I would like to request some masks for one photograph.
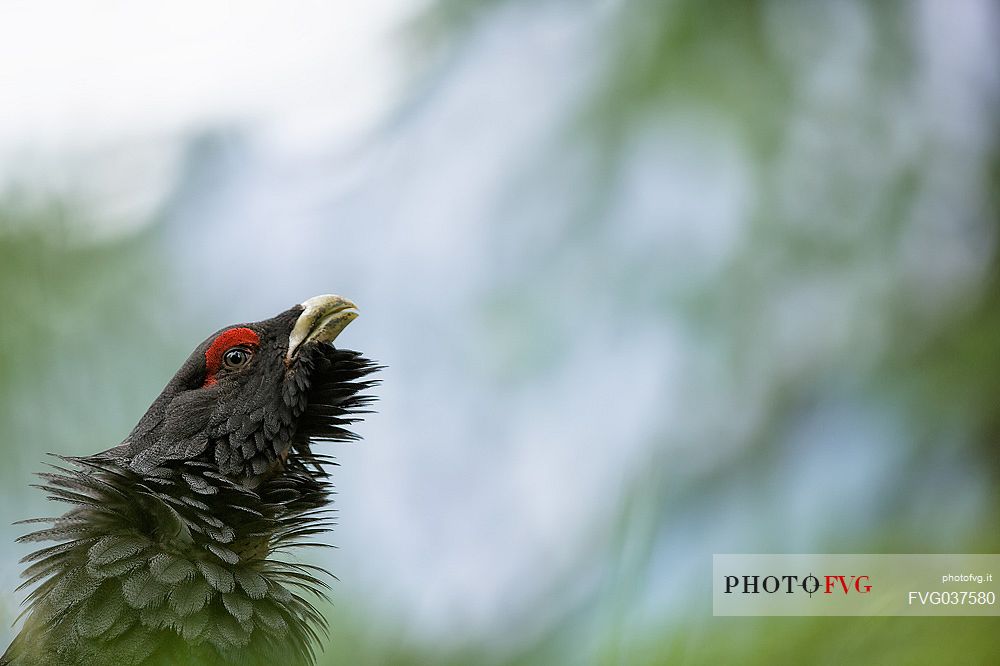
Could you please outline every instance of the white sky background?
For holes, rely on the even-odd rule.
[[[302,151],[319,142],[326,146],[364,131],[384,114],[399,81],[392,31],[416,9],[412,0],[367,0],[363,2],[287,2],[264,0],[241,2],[204,2],[186,0],[164,3],[56,0],[17,0],[0,4],[0,189],[17,185],[39,194],[75,195],[94,202],[97,223],[116,226],[141,223],[170,186],[178,139],[193,130],[229,124],[256,125],[259,135],[287,149]]]
[[[0,145],[7,147],[28,143],[34,147],[75,148],[97,141],[176,130],[226,120],[282,117],[289,122],[312,107],[321,107],[328,127],[353,127],[371,120],[385,101],[392,78],[392,51],[384,38],[413,7],[405,0],[371,0],[363,3],[270,1],[137,3],[132,2],[29,0],[5,3],[0,10],[0,83],[5,101],[0,106]],[[326,104],[335,95],[337,104]]]

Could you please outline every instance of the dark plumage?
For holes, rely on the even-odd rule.
[[[25,586],[36,586],[26,599],[24,628],[0,660],[0,665],[24,666],[70,664],[236,664],[245,665],[312,664],[324,620],[310,600],[324,594],[326,571],[289,560],[282,553],[326,531],[330,485],[325,467],[330,459],[311,450],[314,441],[354,439],[347,429],[371,398],[358,394],[375,383],[366,378],[376,367],[356,352],[336,349],[329,343],[357,315],[351,303],[338,297],[315,297],[268,320],[226,328],[199,345],[120,446],[89,457],[61,457],[41,486],[52,499],[72,505],[62,516],[25,522],[49,524],[20,540],[57,542],[26,557]]]

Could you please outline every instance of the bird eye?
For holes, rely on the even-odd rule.
[[[246,365],[249,361],[251,357],[251,351],[245,347],[233,347],[225,352],[223,356],[223,361],[226,368],[231,369],[238,369]]]

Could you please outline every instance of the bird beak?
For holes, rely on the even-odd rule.
[[[351,301],[337,295],[321,295],[309,299],[301,304],[304,309],[298,318],[289,337],[289,343],[286,361],[290,361],[303,343],[310,342],[332,342],[348,324],[358,316],[357,306]]]

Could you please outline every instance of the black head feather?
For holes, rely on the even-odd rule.
[[[325,456],[312,452],[313,441],[355,439],[347,428],[372,398],[360,394],[376,383],[367,376],[378,368],[356,352],[336,349],[320,336],[295,343],[294,354],[289,354],[289,337],[304,315],[299,305],[268,320],[226,328],[209,338],[192,353],[121,446],[92,456],[60,459],[41,484],[51,499],[72,505],[62,517],[34,520],[50,524],[20,540],[57,542],[26,557],[23,588],[35,586],[26,599],[25,626],[0,662],[16,666],[74,664],[311,664],[325,621],[310,600],[325,595],[327,573],[313,566],[285,561],[279,554],[329,529],[324,511],[330,492]],[[234,348],[246,349],[249,359],[236,352],[227,364],[220,355]]]

